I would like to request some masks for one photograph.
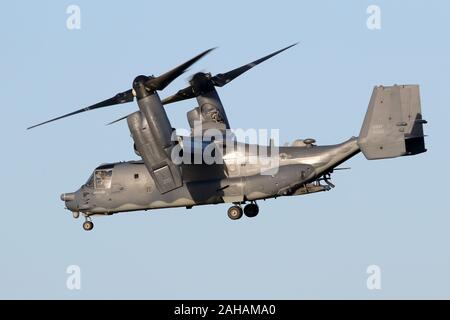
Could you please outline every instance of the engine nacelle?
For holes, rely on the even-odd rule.
[[[140,158],[141,156],[141,155],[137,149],[136,144],[135,142],[133,145],[133,147],[135,154],[139,156]]]
[[[171,139],[172,131],[169,121],[160,101],[158,96],[154,94],[137,101],[141,110],[130,115],[127,118],[129,128],[134,141],[136,155],[137,154],[141,156],[158,189],[161,193],[165,193],[180,187],[183,185],[180,168],[172,162],[170,155],[174,143]]]
[[[212,89],[207,92],[203,93],[197,97],[197,101],[199,106],[193,109],[187,113],[188,122],[193,132],[196,123],[201,122],[202,126],[202,131],[204,131],[212,128],[222,130],[230,129],[229,123],[226,114],[216,90],[212,86]]]

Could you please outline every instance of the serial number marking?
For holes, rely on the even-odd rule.
[[[268,305],[270,306],[264,305],[219,305],[219,310],[218,314],[221,315],[273,315],[276,313],[276,309],[275,305]]]

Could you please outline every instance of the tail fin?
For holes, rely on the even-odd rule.
[[[421,110],[419,89],[418,85],[396,85],[388,87],[379,86],[374,88],[364,121],[358,140],[358,144],[365,157],[370,160],[396,157],[410,155],[414,155],[426,152],[423,129],[423,124],[428,123],[422,117]]]

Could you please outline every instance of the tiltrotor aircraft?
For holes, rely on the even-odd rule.
[[[134,79],[132,88],[96,104],[33,126],[28,129],[53,121],[90,110],[131,102],[136,98],[139,110],[119,120],[126,119],[134,144],[134,150],[142,160],[103,164],[96,168],[86,183],[73,193],[62,193],[61,198],[76,219],[82,213],[85,218],[83,228],[90,231],[94,227],[90,217],[97,215],[110,215],[121,212],[174,207],[185,207],[189,209],[198,205],[231,203],[228,213],[229,218],[236,220],[243,216],[254,217],[260,212],[256,200],[309,194],[329,190],[335,186],[330,182],[330,174],[342,163],[361,152],[370,160],[420,154],[426,152],[423,127],[426,122],[422,118],[418,85],[375,86],[359,136],[336,145],[318,146],[313,139],[297,140],[290,146],[274,147],[273,143],[264,146],[240,142],[229,135],[230,125],[216,89],[225,85],[253,67],[291,47],[290,46],[231,71],[213,76],[209,73],[197,73],[192,76],[189,86],[161,101],[158,93],[184,72],[193,64],[212,50],[208,50],[170,71],[159,76],[139,76]],[[195,97],[199,105],[186,114],[192,133],[186,136],[178,136],[172,127],[164,109],[164,105]],[[217,161],[209,162],[200,157],[200,161],[178,161],[179,157],[191,159],[208,150]],[[220,133],[213,136],[205,134],[209,129]],[[276,166],[266,166],[267,160],[275,160]]]

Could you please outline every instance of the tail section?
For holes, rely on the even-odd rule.
[[[370,160],[377,159],[392,158],[402,156],[419,154],[427,151],[425,147],[423,125],[427,122],[422,119],[419,89],[418,85],[396,85],[388,87],[379,86],[374,88],[364,121],[358,140],[358,144],[365,157]]]

